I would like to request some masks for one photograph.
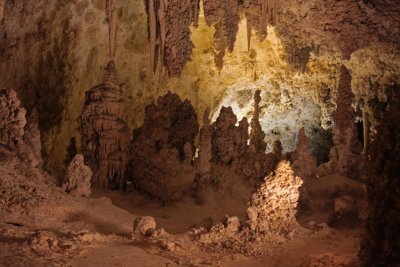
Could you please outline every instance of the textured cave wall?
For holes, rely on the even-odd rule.
[[[353,76],[352,87],[356,102],[363,99],[370,105],[368,110],[374,122],[373,108],[385,99],[385,87],[399,80],[400,69],[398,47],[398,8],[393,1],[384,1],[359,3],[353,0],[320,2],[315,0],[305,1],[288,1],[283,5],[276,5],[275,1],[253,1],[258,3],[266,3],[269,8],[275,4],[273,19],[265,20],[267,36],[259,39],[257,27],[249,33],[245,15],[237,17],[235,9],[227,9],[233,2],[225,0],[224,19],[220,22],[208,21],[210,17],[205,1],[200,1],[201,12],[197,20],[197,1],[191,1],[190,18],[184,23],[196,25],[177,32],[174,38],[184,38],[195,46],[185,54],[185,59],[192,58],[184,66],[179,77],[168,77],[167,72],[152,76],[147,14],[145,2],[141,0],[119,0],[117,10],[119,26],[116,42],[116,59],[120,82],[125,84],[127,104],[124,117],[130,128],[137,128],[142,124],[145,106],[169,90],[178,93],[182,99],[189,99],[198,114],[202,114],[208,107],[214,120],[222,105],[232,105],[235,113],[240,119],[244,116],[252,119],[251,97],[257,89],[261,90],[260,117],[261,125],[266,134],[267,152],[274,140],[281,139],[285,152],[294,150],[296,134],[303,126],[313,141],[315,136],[320,136],[316,144],[311,144],[314,152],[323,142],[331,131],[332,115],[336,107],[337,89],[341,65],[345,64]],[[0,29],[0,88],[15,88],[29,113],[37,105],[42,133],[43,151],[46,157],[47,167],[58,173],[64,168],[64,161],[71,139],[75,138],[79,151],[80,143],[77,120],[84,101],[85,91],[101,81],[108,58],[108,23],[105,16],[105,2],[100,0],[83,0],[54,2],[26,0],[8,1],[4,2],[4,14]],[[228,44],[221,55],[218,49],[219,39]],[[237,9],[246,11],[245,1],[238,4]],[[222,56],[223,67],[218,63],[217,56]],[[170,51],[179,47],[172,45]],[[184,18],[170,18],[174,21]]]
[[[397,92],[390,98],[388,108],[383,119],[378,127],[375,139],[371,147],[369,155],[369,165],[368,198],[368,217],[366,225],[366,232],[363,238],[359,255],[365,267],[366,266],[397,266],[400,261],[400,231],[399,227],[400,221],[400,173],[399,169],[400,163],[400,125],[399,121],[400,113],[400,94],[397,87]]]

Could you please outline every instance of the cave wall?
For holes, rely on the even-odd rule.
[[[268,35],[260,39],[255,29],[249,33],[243,6],[239,3],[236,14],[230,14],[225,7],[220,9],[232,19],[218,22],[208,21],[203,11],[203,1],[200,1],[200,17],[189,29],[193,50],[179,77],[170,77],[165,73],[161,75],[152,75],[151,67],[147,12],[145,2],[141,0],[118,0],[118,26],[115,57],[120,82],[124,83],[127,102],[124,118],[130,128],[137,128],[142,124],[145,106],[170,90],[190,100],[199,115],[208,107],[214,120],[222,105],[231,105],[238,117],[252,117],[251,98],[257,89],[261,90],[260,119],[269,147],[275,139],[281,139],[286,152],[295,148],[296,133],[304,126],[309,137],[329,135],[332,125],[332,115],[336,107],[337,89],[341,64],[346,65],[352,76],[352,88],[356,101],[363,99],[373,107],[386,99],[385,87],[399,80],[400,64],[398,45],[398,8],[393,1],[384,1],[359,3],[353,0],[320,2],[291,0],[283,5],[276,5],[273,21],[266,22]],[[108,57],[108,23],[105,14],[105,1],[91,0],[59,1],[6,0],[0,30],[0,88],[15,88],[29,113],[36,105],[38,110],[44,153],[48,168],[59,174],[64,167],[64,161],[71,138],[76,138],[79,151],[80,139],[78,128],[78,119],[83,105],[85,92],[101,82]],[[223,66],[216,64],[221,51],[217,49],[221,42],[215,42],[218,35],[229,41],[223,56]],[[373,122],[374,112],[369,108]],[[227,6],[231,5],[231,1],[224,1]]]

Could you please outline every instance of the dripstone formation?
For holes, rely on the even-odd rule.
[[[90,168],[84,164],[84,160],[83,155],[77,154],[71,162],[66,171],[65,174],[62,188],[66,192],[76,196],[81,196],[88,197],[91,193],[91,184],[92,172]]]
[[[335,172],[347,176],[355,175],[358,171],[358,167],[360,160],[360,155],[362,151],[362,147],[357,138],[357,132],[355,127],[352,104],[353,96],[351,90],[351,75],[345,66],[342,66],[338,89],[337,109],[334,115],[333,147],[332,147],[329,155],[330,159],[329,167],[331,168],[330,173]]]
[[[0,104],[1,102],[0,111],[0,143],[13,149],[22,149],[23,145],[24,128],[26,124],[26,111],[21,105],[21,103],[17,96],[17,94],[14,90],[10,89],[0,90]]]
[[[175,200],[179,199],[184,191],[190,187],[194,182],[195,170],[192,165],[192,161],[195,149],[194,144],[194,140],[198,132],[199,127],[197,120],[197,116],[189,100],[182,101],[178,95],[170,93],[158,99],[157,104],[153,104],[147,107],[145,113],[145,120],[143,126],[135,131],[134,135],[129,151],[129,161],[127,173],[127,177],[138,187],[151,195],[164,201]]]
[[[80,129],[82,136],[82,149],[86,164],[90,167],[93,172],[93,185],[99,188],[108,188],[121,189],[125,186],[124,179],[124,172],[126,167],[127,157],[127,151],[131,137],[130,132],[126,124],[122,119],[124,110],[124,91],[123,87],[118,85],[117,73],[115,67],[115,63],[111,60],[107,67],[103,83],[91,89],[86,93],[85,102],[80,119]]]
[[[260,188],[252,197],[249,209],[247,210],[248,224],[251,230],[259,233],[271,235],[285,235],[299,227],[295,216],[297,211],[297,206],[299,198],[299,188],[303,182],[299,177],[294,175],[289,163],[282,161],[278,166],[274,173],[266,177]]]
[[[400,92],[391,98],[389,106],[382,121],[377,130],[375,140],[371,146],[369,157],[369,165],[370,169],[368,185],[368,217],[366,225],[366,232],[361,243],[361,249],[359,254],[364,266],[397,266],[400,261],[400,231],[399,227],[400,223],[400,150]]]

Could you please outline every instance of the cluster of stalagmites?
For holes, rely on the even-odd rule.
[[[243,118],[236,127],[237,119],[231,108],[223,107],[216,121],[210,125],[209,112],[205,112],[203,119],[203,126],[200,132],[198,147],[198,156],[194,158],[195,146],[195,141],[199,128],[196,114],[192,105],[188,100],[183,101],[175,94],[170,93],[159,98],[155,104],[150,105],[146,108],[144,124],[134,131],[132,141],[129,148],[129,156],[125,180],[132,181],[135,186],[155,197],[165,201],[176,200],[181,198],[184,192],[188,192],[196,186],[199,197],[203,194],[203,189],[212,187],[219,183],[221,175],[227,172],[232,172],[238,175],[251,184],[258,184],[269,173],[273,171],[280,157],[274,153],[264,154],[265,145],[261,128],[255,127],[253,138],[249,138],[247,118]],[[257,125],[255,121],[258,117],[258,109],[252,124]],[[254,141],[248,145],[249,139]]]
[[[359,255],[365,266],[398,266],[400,259],[400,231],[399,227],[400,221],[400,129],[400,93],[396,92],[389,101],[389,105],[383,119],[378,127],[376,136],[370,150],[368,163],[369,167],[369,180],[367,185],[368,191],[368,217],[366,225],[366,232],[361,243],[361,249]]]
[[[157,104],[153,104],[147,107],[145,113],[145,120],[143,126],[135,131],[133,139],[129,149],[129,161],[127,169],[127,179],[132,181],[140,188],[153,196],[165,201],[179,199],[184,191],[190,188],[193,183],[195,173],[192,163],[194,152],[194,140],[198,132],[198,127],[197,116],[192,106],[188,100],[183,101],[175,94],[170,93],[158,99]]]
[[[110,60],[105,74],[103,83],[90,89],[86,94],[85,102],[80,119],[80,128],[82,135],[82,149],[86,164],[90,167],[93,172],[93,182],[94,186],[102,188],[118,188],[122,189],[124,186],[124,173],[127,161],[127,151],[131,136],[128,128],[126,124],[122,119],[124,110],[124,92],[123,87],[118,85],[117,73],[115,67],[115,63]]]

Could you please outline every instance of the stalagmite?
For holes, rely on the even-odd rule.
[[[107,2],[107,13],[109,20],[109,43],[110,59],[104,76],[103,83],[90,89],[86,94],[85,101],[80,118],[80,129],[82,136],[82,150],[87,164],[93,172],[93,185],[99,188],[110,189],[123,189],[125,186],[124,174],[127,161],[127,151],[130,140],[130,134],[129,129],[126,124],[122,119],[125,107],[124,92],[124,87],[118,84],[118,76],[115,63],[113,60],[115,53],[115,36],[117,25],[115,14],[116,8],[116,0],[111,0]]]
[[[292,155],[292,160],[293,170],[297,176],[301,177],[305,182],[309,182],[315,175],[317,167],[317,160],[315,156],[311,154],[310,145],[310,140],[306,134],[304,128],[301,128],[298,135],[298,140],[296,148]]]
[[[143,126],[134,132],[134,138],[131,142],[126,177],[130,180],[141,190],[163,201],[179,200],[183,194],[194,182],[195,170],[192,165],[192,161],[194,150],[194,140],[198,132],[198,127],[197,116],[189,100],[182,101],[178,95],[170,93],[158,99],[157,102],[146,107],[145,116],[145,120]]]
[[[266,135],[263,131],[259,121],[260,112],[260,108],[259,106],[261,99],[261,95],[260,97],[261,92],[262,91],[258,90],[255,92],[254,99],[254,112],[253,117],[251,121],[250,145],[257,152],[265,152],[266,146],[264,139]]]
[[[296,218],[297,209],[299,197],[299,188],[303,183],[302,179],[294,174],[290,167],[289,163],[282,161],[278,166],[274,174],[272,174],[266,177],[260,188],[253,195],[247,213],[247,223],[251,230],[257,233],[268,235],[285,235],[299,228]]]
[[[124,110],[124,88],[118,85],[117,73],[115,67],[115,63],[112,61],[108,64],[103,83],[90,89],[86,94],[85,102],[80,119],[80,128],[82,136],[83,153],[85,157],[85,162],[93,170],[93,185],[100,188],[117,188],[122,189],[124,186],[124,173],[126,164],[127,150],[130,140],[130,133],[128,127],[122,119]]]
[[[335,124],[333,136],[333,147],[330,152],[330,163],[334,171],[343,175],[357,174],[357,172],[361,151],[362,150],[361,145],[357,139],[357,133],[355,128],[352,105],[353,95],[351,89],[351,82],[352,78],[349,72],[345,66],[342,66],[338,89],[339,93],[337,101],[337,109],[334,115],[334,124]]]
[[[204,112],[203,119],[203,126],[200,131],[199,142],[199,154],[197,164],[197,170],[199,178],[199,184],[206,184],[211,181],[212,163],[211,165],[212,155],[212,128],[210,124],[209,113],[208,109]]]
[[[364,139],[363,154],[364,156],[367,155],[368,151],[369,143],[370,125],[369,124],[369,115],[366,111],[364,107],[362,110],[363,124],[363,141]]]
[[[13,149],[21,150],[24,145],[23,135],[24,137],[24,128],[26,124],[26,110],[22,106],[20,101],[17,96],[17,94],[14,90],[10,89],[6,89],[4,90],[0,90],[0,144],[3,145],[8,146]]]

